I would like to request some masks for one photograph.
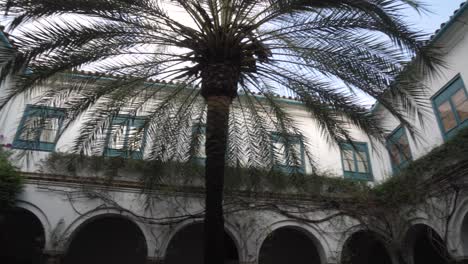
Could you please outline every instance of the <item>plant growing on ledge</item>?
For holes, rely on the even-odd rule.
[[[302,175],[305,161],[312,161],[306,147],[305,154],[299,153],[296,142],[303,138],[293,119],[274,95],[280,93],[297,98],[316,121],[332,142],[352,140],[346,120],[358,127],[374,139],[381,140],[384,132],[376,118],[349,89],[362,91],[377,100],[411,130],[411,125],[401,111],[410,109],[412,113],[419,113],[422,86],[415,78],[424,73],[431,73],[439,62],[432,50],[424,46],[423,36],[409,28],[400,14],[401,8],[410,7],[421,10],[420,4],[414,0],[207,0],[176,0],[172,1],[136,0],[113,0],[99,1],[77,0],[9,0],[0,4],[0,9],[15,16],[10,25],[17,49],[15,58],[7,60],[0,72],[0,81],[13,74],[14,84],[0,103],[0,109],[17,96],[40,88],[42,96],[38,102],[46,106],[59,106],[66,111],[66,116],[55,112],[57,119],[65,118],[61,133],[71,128],[74,120],[83,116],[85,120],[73,150],[81,154],[102,154],[138,158],[142,156],[143,146],[137,142],[146,141],[145,158],[166,161],[193,161],[200,157],[201,149],[205,148],[205,263],[222,263],[224,235],[223,200],[225,165],[250,168],[275,169],[275,162],[282,159],[281,168],[290,168],[293,175]],[[88,66],[97,72],[92,76],[70,71]],[[183,84],[153,82],[154,79],[182,81]],[[271,130],[276,132],[276,145],[271,146]],[[409,67],[407,61],[407,54],[416,56]],[[4,47],[0,52],[0,57],[13,51]],[[206,131],[206,142],[198,135]],[[122,142],[115,135],[120,135],[126,139]],[[145,119],[135,117],[144,112]],[[46,122],[37,122],[43,128]],[[391,87],[396,80],[400,85]],[[174,9],[181,12],[167,12]]]

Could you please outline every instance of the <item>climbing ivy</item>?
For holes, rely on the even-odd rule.
[[[441,193],[444,189],[453,188],[461,188],[463,176],[468,176],[468,129],[463,129],[455,136],[440,146],[435,148],[424,156],[412,162],[398,173],[386,181],[373,188],[373,193],[379,204],[385,205],[389,207],[417,204],[422,202],[429,197]]]
[[[456,185],[461,176],[468,174],[468,129],[464,129],[456,136],[419,159],[414,161],[384,182],[376,184],[372,187],[366,182],[342,178],[331,173],[319,172],[312,174],[287,174],[277,170],[271,169],[232,167],[227,167],[225,173],[226,191],[236,191],[290,195],[307,199],[317,199],[322,201],[352,204],[352,208],[365,208],[369,210],[374,207],[392,209],[407,205],[415,205],[422,202],[432,194],[448,186]],[[142,183],[144,190],[158,189],[165,188],[169,190],[190,187],[203,187],[204,166],[196,162],[166,162],[159,160],[142,160],[126,159],[118,157],[86,156],[53,152],[45,162],[45,169],[59,174],[66,173],[76,176],[91,175],[111,182],[116,179],[134,180]]]
[[[143,190],[159,189],[164,188],[173,190],[178,188],[197,187],[203,187],[204,166],[199,161],[178,162],[167,162],[159,160],[142,160],[126,159],[119,157],[86,156],[64,153],[51,153],[43,165],[43,171],[60,175],[67,174],[84,180],[99,179],[111,183],[115,180],[135,181],[143,184]],[[341,178],[336,175],[324,172],[311,174],[287,173],[274,169],[246,168],[240,167],[226,167],[225,172],[225,187],[227,192],[248,192],[305,196],[309,199],[313,196],[317,196],[323,193],[344,193],[351,190],[360,189],[366,184]]]
[[[13,206],[17,194],[21,191],[22,187],[23,180],[20,174],[12,164],[8,161],[9,154],[0,145],[0,211],[9,207]]]

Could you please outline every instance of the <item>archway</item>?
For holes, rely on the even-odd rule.
[[[408,247],[411,251],[409,255],[410,255],[413,264],[444,264],[449,263],[451,259],[449,254],[446,248],[445,244],[439,235],[430,227],[426,225],[422,224],[418,224],[411,227],[408,232],[407,236],[408,242]]]
[[[44,229],[40,221],[33,213],[21,208],[14,208],[0,214],[0,263],[21,264],[38,264],[42,262],[42,253],[45,242]]]
[[[388,251],[383,242],[379,239],[378,235],[372,232],[368,231],[360,231],[355,233],[345,242],[342,253],[341,259],[341,263],[346,264],[372,264],[376,263],[383,264],[391,264],[392,260],[390,255]]]
[[[259,259],[259,264],[281,264],[285,263],[296,264],[320,264],[321,262],[319,252],[313,239],[303,231],[290,227],[283,227],[273,231],[265,240],[260,248]]]
[[[94,219],[78,229],[76,234],[72,238],[71,243],[68,248],[64,263],[67,264],[101,264],[105,263],[120,264],[145,264],[147,257],[147,248],[145,239],[143,234],[137,225],[126,218],[113,216],[107,216]]]
[[[169,243],[165,257],[164,264],[184,264],[188,263],[193,264],[203,264],[203,224],[199,223],[195,224],[192,224],[185,227],[176,233]],[[233,240],[229,234],[225,231],[224,236],[225,257],[224,264],[235,264],[239,263],[238,250]]]

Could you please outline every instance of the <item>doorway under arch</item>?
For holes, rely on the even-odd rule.
[[[346,264],[372,264],[376,263],[383,264],[392,264],[392,260],[390,255],[386,247],[377,234],[373,232],[369,231],[360,231],[353,234],[345,243],[342,252],[341,263]]]
[[[64,264],[101,264],[105,263],[120,264],[144,264],[147,259],[147,248],[145,238],[139,227],[133,222],[123,217],[109,216],[105,216],[90,221],[78,229],[73,237],[66,254]]]
[[[195,223],[187,226],[183,228],[173,236],[169,243],[165,257],[164,264],[184,264],[188,263],[193,264],[203,264],[203,232],[204,228],[202,223]],[[224,248],[225,246],[224,261],[225,264],[235,264],[239,263],[239,259],[238,250],[234,241],[230,235],[225,230],[224,235]]]
[[[315,241],[304,231],[291,227],[283,227],[273,231],[265,240],[260,248],[259,259],[259,264],[281,264],[285,263],[292,264],[320,264],[321,262],[319,251]]]
[[[15,209],[8,210],[0,214],[0,263],[19,264],[37,264],[42,263],[43,259],[42,254],[45,242],[45,235],[44,228],[38,218],[33,213],[21,208],[13,208]]]
[[[409,255],[413,264],[445,264],[450,262],[451,258],[441,237],[430,227],[426,225],[422,224],[417,224],[410,228],[407,234],[407,245],[410,251]]]

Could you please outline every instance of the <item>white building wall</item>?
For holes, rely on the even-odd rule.
[[[302,132],[310,147],[309,151],[312,155],[314,164],[320,171],[329,173],[332,175],[343,176],[340,150],[337,144],[329,141],[308,112],[297,101],[281,99],[285,108],[297,122],[297,125]],[[0,135],[4,135],[3,144],[12,144],[16,134],[25,109],[27,104],[33,104],[37,101],[34,96],[30,97],[18,96],[0,114]],[[74,143],[74,139],[79,135],[82,121],[78,120],[62,135],[57,143],[54,151],[59,152],[69,152]],[[22,171],[29,172],[38,172],[41,168],[41,161],[47,158],[50,152],[38,151],[32,151],[27,159],[20,160],[23,162],[15,160]],[[368,137],[358,130],[353,129],[351,134],[356,141],[363,142],[369,142]],[[305,163],[306,172],[311,172],[312,168],[309,162]],[[379,180],[379,175],[375,169],[373,173],[375,178]],[[21,153],[21,150],[14,150],[12,152]],[[372,166],[378,160],[372,160]],[[370,144],[369,151],[372,152]]]
[[[466,12],[460,16],[444,34],[434,42],[434,45],[441,47],[442,55],[442,60],[446,63],[446,67],[441,67],[437,73],[432,76],[427,76],[423,83],[428,87],[426,103],[428,111],[425,114],[421,124],[420,120],[413,120],[412,124],[417,129],[417,133],[413,139],[407,131],[410,146],[413,159],[418,159],[426,154],[435,147],[441,145],[444,141],[442,132],[437,121],[435,112],[432,106],[431,98],[459,75],[463,80],[467,90],[468,88],[468,13]],[[389,155],[384,146],[378,146],[382,154],[382,159],[373,158],[374,173],[378,174],[377,179],[384,179],[392,174],[392,172]],[[383,123],[385,128],[391,131],[397,128],[400,124],[397,119],[391,116],[386,109],[381,106],[377,106],[376,111],[384,118]]]

